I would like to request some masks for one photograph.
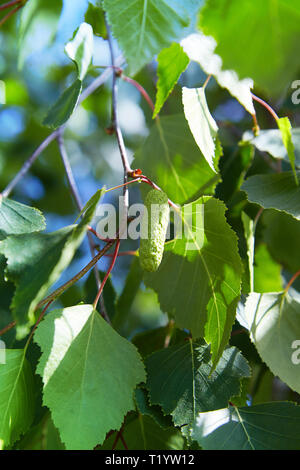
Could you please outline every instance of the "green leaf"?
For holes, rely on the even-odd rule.
[[[258,293],[274,292],[278,292],[283,290],[282,282],[281,277],[281,266],[273,260],[265,244],[260,244],[256,249],[255,254],[254,277],[254,291]]]
[[[182,92],[182,97],[185,115],[192,133],[196,142],[209,165],[214,172],[218,172],[217,163],[220,155],[218,153],[219,150],[216,144],[218,128],[215,121],[211,115],[207,105],[204,88],[194,88],[192,89],[183,87]]]
[[[247,248],[248,264],[250,283],[250,291],[252,292],[254,289],[254,260],[255,232],[255,228],[254,221],[243,211],[241,216],[244,229],[244,233],[246,241]]]
[[[275,4],[271,6],[269,2],[263,2],[259,0],[246,0],[241,8],[240,0],[207,0],[200,13],[200,19],[199,26],[205,34],[213,36],[217,42],[216,53],[222,57],[224,69],[234,69],[240,78],[251,77],[259,87],[263,88],[270,94],[277,95],[281,93],[297,74],[300,63],[297,54],[299,42],[299,33],[300,7],[299,0],[277,0]]]
[[[210,167],[201,153],[191,134],[187,123],[183,115],[173,115],[160,118],[159,122],[155,122],[152,127],[149,135],[140,149],[136,152],[134,161],[132,162],[133,168],[141,168],[144,174],[154,181],[159,185],[172,201],[180,204],[190,200],[194,195],[212,194],[216,185],[220,178]]]
[[[102,9],[99,5],[93,5],[93,4],[89,2],[87,12],[86,10],[85,17],[85,22],[90,24],[92,26],[94,34],[101,37],[105,39],[107,39],[107,33],[106,29],[104,13]]]
[[[19,25],[18,64],[19,68],[22,68],[27,58],[32,54],[49,45],[55,37],[63,4],[62,0],[51,0],[50,2],[46,2],[43,0],[32,0],[26,1],[21,11],[21,15]],[[43,31],[43,41],[36,40],[36,33],[39,29]]]
[[[100,189],[97,190],[94,194],[87,202],[82,209],[74,222],[75,223],[78,221],[81,216],[87,212],[87,210],[93,207],[99,203],[103,195],[105,194],[106,190],[105,186]]]
[[[118,41],[123,51],[128,62],[130,73],[134,75],[158,53],[164,48],[169,46],[171,42],[182,37],[185,27],[189,25],[190,19],[190,15],[195,13],[195,0],[187,0],[183,3],[176,0],[169,1],[165,0],[123,0],[103,0],[103,7],[107,14],[109,24],[115,37]],[[201,3],[196,1],[196,5]]]
[[[297,272],[300,265],[300,252],[299,248],[300,232],[300,222],[287,214],[283,212],[269,210],[262,214],[262,220],[265,228],[263,233],[264,239],[271,254],[274,259],[288,269],[292,273]]]
[[[169,324],[163,327],[157,328],[153,330],[144,331],[135,335],[132,340],[133,344],[137,347],[142,357],[145,357],[160,349],[164,348],[166,343],[166,339],[170,336],[169,346],[170,345],[181,343],[187,339],[187,333],[177,328],[173,325],[169,323]]]
[[[271,208],[288,213],[299,220],[300,218],[300,187],[295,185],[293,171],[274,174],[255,175],[247,179],[243,184],[241,189],[247,193],[248,199],[251,202],[256,203],[267,209]],[[296,171],[298,181],[300,181],[300,171]]]
[[[295,168],[295,156],[294,147],[292,139],[292,135],[291,131],[292,127],[288,117],[284,117],[277,120],[277,124],[282,136],[282,140],[285,147],[287,151],[288,157],[294,174],[296,185],[299,185]]]
[[[239,407],[246,406],[249,399],[249,395],[248,393],[250,381],[251,380],[249,377],[245,377],[241,379],[241,389],[239,394],[231,397],[230,402],[232,404],[235,406]]]
[[[14,446],[14,450],[65,450],[65,446],[63,444],[60,439],[58,430],[55,427],[51,418],[49,410],[44,416],[42,420],[36,425],[31,427],[22,439]]]
[[[204,449],[209,450],[300,450],[300,440],[298,431],[300,423],[300,407],[292,403],[284,402],[277,402],[275,403],[268,403],[247,407],[238,408],[232,407],[215,411],[199,414],[194,425],[191,435]]]
[[[92,449],[103,442],[107,433],[113,429],[119,429],[127,412],[134,408],[133,391],[137,384],[145,380],[145,371],[139,355],[135,347],[115,332],[90,305],[80,305],[65,309],[52,311],[37,328],[34,338],[43,351],[37,371],[42,377],[44,386],[43,395],[43,403],[50,409],[54,424],[59,430],[62,440],[65,444],[67,449]]]
[[[178,80],[180,76],[186,68],[189,62],[189,58],[178,43],[174,43],[168,48],[164,48],[159,54],[157,59],[158,63],[157,73],[158,77],[156,98],[155,107],[153,114],[153,119],[158,114]]]
[[[34,414],[34,398],[35,394],[33,377],[31,367],[26,359],[24,350],[15,349],[15,350],[5,350],[5,363],[0,362],[0,449],[13,444],[19,438],[21,434],[25,433],[31,424]]]
[[[141,387],[136,389],[135,394],[135,399],[138,411],[143,415],[147,415],[154,419],[159,426],[163,429],[171,428],[173,425],[171,417],[167,415],[167,416],[163,414],[162,410],[159,406],[151,405],[149,404],[149,400],[147,391]]]
[[[56,129],[65,123],[69,119],[76,107],[82,87],[82,83],[80,79],[76,79],[63,93],[58,100],[48,112],[46,116],[43,121],[43,125]]]
[[[93,29],[91,25],[84,22],[80,26],[73,39],[67,43],[65,47],[65,51],[69,58],[74,61],[77,67],[78,71],[78,78],[81,82],[86,74],[90,65],[92,60],[93,50]]]
[[[180,431],[174,427],[167,429],[162,429],[151,417],[139,414],[136,418],[132,420],[127,424],[122,432],[122,436],[128,447],[128,449],[139,450],[173,450],[173,451],[185,449],[185,440]],[[114,444],[116,437],[116,432],[106,440],[100,450],[111,450]],[[124,446],[121,439],[118,439],[115,448],[117,450],[125,450]]]
[[[232,396],[240,394],[240,378],[250,377],[250,370],[246,361],[236,348],[229,348],[225,350],[215,370],[211,373],[212,364],[209,346],[203,341],[193,342],[191,339],[183,344],[166,348],[152,354],[146,359],[147,381],[146,386],[149,391],[150,403],[160,405],[166,414],[171,414],[175,425],[180,426],[193,423],[198,413],[221,408],[228,405],[228,401]]]
[[[39,301],[43,299],[49,288],[59,277],[62,272],[70,263],[78,246],[81,242],[86,232],[87,226],[92,220],[97,203],[97,199],[95,199],[93,204],[86,212],[84,217],[79,224],[65,227],[55,232],[49,233],[35,233],[11,236],[2,242],[0,246],[1,253],[7,258],[6,276],[16,284],[16,289],[11,306],[14,318],[17,322],[17,338],[20,339],[27,334],[31,325],[35,323],[36,317],[35,309]]]
[[[278,129],[270,129],[266,130],[260,130],[258,135],[254,137],[253,133],[249,131],[245,132],[243,136],[243,141],[248,141],[252,143],[256,148],[262,152],[267,152],[273,157],[277,159],[284,159],[289,161],[287,150],[283,143],[281,131]],[[300,127],[291,129],[292,138],[292,142],[294,147],[296,160],[295,161],[296,166],[300,167]]]
[[[225,202],[227,201],[228,205],[233,206],[235,198],[239,198],[240,193],[238,193],[239,190],[244,181],[245,176],[253,161],[254,155],[254,148],[251,144],[245,143],[240,143],[233,153],[231,150],[229,154],[226,152],[220,163],[220,169],[222,180],[216,188],[216,197],[217,197]],[[242,196],[245,200],[245,196],[243,193]]]
[[[274,375],[276,375],[292,389],[299,393],[300,389],[299,361],[292,359],[296,353],[294,346],[295,340],[299,340],[300,334],[299,314],[300,310],[300,298],[292,297],[287,293],[267,293],[263,294],[253,293],[248,296],[245,308],[245,317],[247,318],[251,339],[255,345],[262,359],[270,369]]]
[[[227,344],[235,316],[237,303],[240,295],[240,287],[242,267],[238,252],[236,236],[227,223],[224,214],[226,209],[223,203],[211,197],[203,197],[185,206],[182,215],[185,226],[185,232],[182,237],[166,244],[163,260],[157,272],[145,274],[145,284],[157,292],[162,311],[166,312],[173,316],[178,326],[190,330],[194,338],[205,337],[206,341],[211,344],[213,363],[216,364]]]
[[[204,35],[204,34],[200,32],[197,34],[192,34],[182,40],[181,43],[183,49],[190,59],[200,64],[201,67],[207,75],[212,75],[220,86],[228,90],[230,94],[238,100],[250,114],[255,115],[255,111],[251,93],[251,88],[253,88],[253,80],[248,78],[240,80],[234,70],[222,70],[222,59],[218,55],[214,53],[217,44],[213,37]]]
[[[36,209],[7,198],[0,197],[0,240],[14,234],[18,234],[29,233],[44,230],[45,228],[45,221],[44,217],[40,211]]]

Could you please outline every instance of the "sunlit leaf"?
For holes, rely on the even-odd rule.
[[[239,408],[233,407],[205,413],[200,413],[197,417],[193,429],[190,436],[197,441],[201,447],[207,450],[300,450],[300,440],[298,430],[300,422],[300,407],[292,403],[282,402],[277,402]]]
[[[82,22],[75,36],[71,41],[67,43],[65,47],[65,51],[71,60],[75,62],[78,69],[78,78],[82,81],[86,74],[91,62],[93,53],[93,30],[90,24]]]
[[[213,171],[218,172],[217,164],[219,155],[216,141],[218,128],[215,121],[211,115],[206,100],[204,88],[198,88],[192,89],[183,87],[182,92],[182,97],[185,116],[188,122],[191,131],[199,148]]]
[[[185,27],[189,25],[191,16],[202,2],[193,0],[187,0],[183,3],[176,0],[169,1],[165,0],[133,0],[104,0],[103,5],[104,9],[107,13],[109,24],[111,25],[114,36],[118,41],[124,53],[129,65],[130,73],[134,74],[164,48],[170,45],[171,42],[182,37]]]
[[[238,76],[234,70],[222,70],[222,59],[218,55],[214,53],[217,44],[214,38],[210,36],[206,36],[200,32],[199,33],[191,35],[181,41],[182,46],[189,59],[199,63],[201,67],[207,75],[213,76],[221,87],[226,88],[232,96],[234,96],[245,108],[250,114],[254,115],[255,111],[251,94],[251,90],[253,87],[253,80],[246,78],[242,80],[239,80]]]
[[[157,59],[158,63],[157,73],[158,77],[156,99],[153,117],[155,117],[160,111],[167,98],[173,89],[181,74],[186,68],[189,62],[189,58],[178,43],[173,43],[170,47],[162,50],[159,54]]]
[[[292,135],[291,131],[292,127],[288,117],[282,117],[284,118],[280,118],[276,121],[282,136],[282,140],[287,152],[288,156],[294,175],[296,184],[299,185],[296,172],[295,167],[295,158],[294,145],[292,139]]]
[[[93,449],[97,444],[101,444],[110,430],[119,429],[127,412],[134,408],[133,392],[136,386],[145,379],[145,371],[139,355],[135,347],[129,342],[117,334],[105,320],[94,310],[92,305],[80,305],[61,310],[52,311],[37,328],[34,338],[41,348],[42,354],[37,370],[42,377],[44,386],[43,393],[43,402],[50,410],[55,425],[59,430],[61,438],[67,449]]]
[[[0,449],[4,447],[12,444],[28,429],[32,422],[34,414],[34,382],[31,367],[25,357],[25,351],[18,349],[11,350],[6,349],[4,359],[0,361]],[[1,360],[3,351],[0,350]]]
[[[247,319],[251,338],[257,349],[262,359],[267,365],[276,377],[277,376],[291,388],[299,393],[300,389],[299,363],[300,359],[297,359],[297,345],[295,341],[299,340],[300,336],[300,298],[292,297],[287,293],[267,293],[263,294],[253,293],[248,296],[245,308],[245,315]],[[299,341],[298,350],[300,347]]]

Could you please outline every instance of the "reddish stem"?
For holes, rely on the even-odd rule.
[[[138,82],[131,78],[122,74],[121,77],[123,80],[127,82],[132,84],[141,94],[147,102],[153,113],[154,109],[154,105],[152,100],[147,92]]]
[[[231,336],[231,337],[235,336],[239,334],[246,333],[247,330],[243,328],[241,329],[240,329],[232,331]]]
[[[269,105],[263,100],[252,93],[251,94],[253,99],[258,102],[268,110],[268,111],[276,121],[279,119],[278,115],[276,113],[270,105]]]
[[[117,258],[120,245],[120,240],[118,239],[116,244],[112,260],[110,265],[107,271],[99,289],[93,305],[94,307],[94,309],[96,309],[99,299],[104,287],[107,280],[113,268]]]
[[[128,450],[128,447],[126,442],[123,436],[122,432],[120,432],[120,439],[122,442],[125,449]]]
[[[254,226],[255,228],[263,212],[264,208],[260,208],[255,217],[254,222]]]
[[[252,115],[254,126],[253,128],[254,136],[257,136],[258,135],[260,130],[257,119],[256,114],[252,114]]]
[[[157,190],[162,191],[160,187],[146,176],[145,175],[141,175],[141,182],[148,184],[153,187],[153,188]],[[178,210],[178,206],[169,199],[168,200],[168,204],[173,207],[177,210]]]
[[[130,181],[128,181],[124,183],[113,187],[106,190],[106,192],[107,192],[117,189],[121,188],[130,184],[135,183],[140,181],[140,177],[134,177],[136,178]]]
[[[9,12],[4,16],[0,22],[0,27],[15,13],[21,8],[23,7],[23,4],[22,4],[18,6]]]
[[[13,0],[4,4],[0,5],[0,10],[3,10],[11,7],[19,3],[21,3],[22,0]]]
[[[95,235],[98,239],[107,243],[113,242],[116,239],[107,238],[103,238],[90,226],[87,227],[89,231]]]
[[[138,251],[132,250],[128,250],[130,251],[126,251],[120,252],[118,253],[118,257],[123,256],[129,255],[134,256],[136,256],[137,252]],[[109,257],[113,257],[115,255],[113,254],[107,254],[103,256]]]
[[[211,77],[211,73],[210,75],[208,75],[202,87],[204,89],[205,89]]]
[[[123,436],[122,431],[123,433],[124,423],[119,431],[118,431],[115,439],[112,446],[112,450],[114,450],[117,444],[120,438],[126,450],[128,450],[128,447]]]
[[[16,322],[14,321],[10,323],[5,327],[1,330],[0,331],[0,336],[4,335],[7,332],[11,329],[16,326]]]
[[[292,277],[287,285],[285,289],[285,292],[286,294],[293,283],[300,274],[300,270],[296,272]]]

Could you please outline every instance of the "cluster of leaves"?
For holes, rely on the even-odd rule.
[[[97,311],[92,274],[84,283],[70,287],[41,320],[39,308],[48,292],[76,258],[105,190],[95,192],[80,214],[80,221],[53,231],[41,211],[73,216],[72,204],[65,201],[68,193],[61,165],[51,157],[57,152],[49,146],[36,164],[35,177],[44,184],[48,196],[40,199],[37,209],[30,206],[24,188],[13,200],[5,189],[0,197],[0,235],[1,291],[0,322],[4,351],[0,348],[0,449],[187,449],[300,449],[299,363],[300,323],[299,273],[300,265],[300,151],[299,128],[292,128],[288,116],[296,122],[299,117],[285,95],[300,66],[297,60],[300,0],[278,0],[271,13],[269,3],[254,0],[241,4],[236,0],[187,0],[183,2],[168,0],[105,0],[89,3],[84,19],[64,48],[69,61],[53,70],[53,84],[65,83],[64,91],[52,103],[44,117],[36,116],[21,136],[1,147],[6,168],[0,182],[7,185],[30,149],[53,128],[53,140],[63,132],[78,147],[82,136],[71,123],[85,97],[82,91],[96,73],[95,57],[99,36],[107,48],[111,31],[122,52],[121,65],[140,91],[145,87],[152,95],[152,78],[156,75],[155,103],[151,112],[143,108],[151,129],[141,143],[137,136],[125,143],[135,151],[131,167],[141,169],[148,179],[160,187],[180,210],[185,236],[168,240],[158,272],[144,273],[136,257],[121,270],[123,289],[109,281],[104,284],[103,297],[109,323]],[[37,23],[47,17],[47,46],[53,43],[61,15],[62,1],[29,0],[23,3],[16,24],[11,17],[4,25],[2,43],[9,44],[19,33],[18,68],[14,76],[3,77],[7,100],[3,108],[22,103],[28,116],[43,100],[18,82],[26,73],[26,61],[35,54],[33,40]],[[86,98],[83,109],[97,117],[97,133],[88,136],[86,151],[98,156],[99,135],[114,141],[115,135],[104,135],[109,116],[110,88]],[[281,118],[267,105],[255,113],[252,89],[281,105]],[[274,383],[279,379],[286,386],[284,400],[273,399]],[[107,169],[100,168],[96,177],[108,183]],[[19,83],[15,95],[9,91],[12,83]],[[155,293],[147,307],[147,294]],[[132,248],[135,242],[121,241]],[[228,119],[223,99],[229,107]],[[235,108],[242,117],[235,119]],[[219,110],[213,118],[211,108]],[[158,308],[158,320],[152,312]],[[18,155],[14,162],[8,157]]]

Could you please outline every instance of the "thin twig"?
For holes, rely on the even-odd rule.
[[[18,6],[9,12],[1,19],[0,23],[0,27],[15,13],[21,8],[23,7],[23,4],[22,4]]]
[[[128,180],[128,176],[132,171],[128,159],[123,137],[120,126],[118,121],[117,100],[118,87],[117,86],[117,80],[118,72],[114,68],[116,64],[115,61],[113,47],[113,41],[110,29],[108,23],[105,18],[108,41],[111,59],[111,64],[113,72],[112,79],[112,126],[116,134],[119,150],[123,167],[124,174],[123,183],[124,183],[123,190],[123,197],[122,218],[120,222],[119,233],[119,238],[123,238],[124,232],[127,228],[127,224],[129,201],[129,196],[127,184]]]
[[[115,264],[117,258],[120,245],[120,241],[118,238],[111,263],[104,277],[100,287],[97,294],[93,306],[94,304],[94,309],[96,310],[98,302],[103,290],[107,280]]]
[[[111,241],[113,241],[116,239],[114,238],[104,238],[99,235],[96,231],[95,229],[94,229],[90,226],[86,227],[88,228],[89,232],[93,234],[100,240],[107,243]]]
[[[0,330],[0,336],[4,335],[7,332],[11,329],[16,326],[16,322],[14,321],[10,323],[7,326]]]
[[[293,283],[300,275],[300,270],[296,272],[292,277],[285,288],[285,294],[286,294]]]
[[[36,310],[40,308],[51,300],[51,301],[56,299],[64,292],[76,282],[82,278],[89,270],[95,266],[95,265],[100,259],[110,248],[116,241],[113,241],[106,244],[106,245],[83,269],[72,278],[57,289],[44,299],[38,303],[35,309]]]
[[[118,122],[117,105],[117,79],[118,73],[115,69],[116,64],[115,61],[113,47],[113,41],[110,29],[108,24],[106,21],[106,25],[108,36],[108,40],[110,52],[111,60],[111,64],[113,72],[112,85],[112,124],[116,134],[119,148],[123,166],[125,175],[127,178],[127,174],[131,172],[131,168],[129,163],[125,146],[121,130]],[[124,183],[128,180],[126,179]],[[123,189],[126,191],[126,188]]]
[[[253,99],[258,102],[268,110],[268,111],[277,122],[279,118],[278,116],[271,106],[262,99],[258,97],[252,93],[251,94]]]
[[[59,130],[56,130],[49,135],[39,146],[28,159],[23,165],[21,169],[3,191],[2,194],[3,197],[8,197],[11,192],[18,183],[24,176],[28,171],[34,162],[37,158],[49,145],[53,141],[54,141],[58,134]]]
[[[116,437],[114,441],[112,446],[112,450],[114,450],[115,449],[119,439],[121,439],[122,442],[126,450],[128,450],[128,447],[122,433],[124,428],[124,422],[120,430],[117,432]]]
[[[141,175],[141,182],[145,183],[151,186],[155,189],[161,191],[163,190],[155,183],[146,176],[145,175]],[[172,201],[168,198],[168,204],[172,207],[177,211],[180,209],[178,205],[177,205]]]
[[[136,178],[132,180],[127,182],[110,188],[105,191],[107,192],[118,189],[130,184],[138,182],[141,182],[141,178],[139,177],[137,178]]]
[[[118,144],[123,167],[124,175],[123,184],[124,182],[123,191],[123,211],[122,218],[120,222],[118,237],[121,238],[126,228],[127,231],[127,225],[129,201],[129,196],[127,183],[128,181],[128,176],[132,171],[127,156],[126,149],[118,120],[117,107],[117,76],[118,72],[113,68],[116,66],[113,48],[113,41],[109,25],[105,17],[106,28],[111,59],[111,63],[113,71],[112,80],[112,126],[115,130]],[[128,448],[122,434],[122,427],[118,434],[122,437],[122,441],[125,447]],[[120,242],[118,238],[117,248],[115,251],[115,255],[117,255]],[[110,271],[112,270],[116,257],[114,257],[110,267]]]
[[[83,207],[79,192],[75,181],[73,173],[65,146],[63,135],[63,130],[59,129],[58,133],[57,138],[58,145],[61,157],[64,167],[67,179],[69,184],[70,190],[72,194],[77,208],[80,213]]]
[[[71,193],[72,193],[76,206],[79,212],[81,212],[83,205],[80,196],[78,188],[75,180],[68,155],[65,146],[63,136],[63,130],[60,128],[57,138],[60,153],[65,170]],[[93,258],[95,255],[95,247],[91,233],[88,230],[87,234],[89,245],[90,251]],[[106,309],[103,297],[103,295],[100,300],[101,313],[104,319],[108,322],[110,322]],[[101,283],[99,273],[96,264],[93,269],[97,288],[99,290]]]
[[[145,99],[149,105],[149,106],[153,113],[154,109],[154,104],[152,100],[146,90],[135,80],[127,76],[122,74],[121,77],[123,80],[133,85],[141,94]]]
[[[254,233],[258,222],[258,221],[260,218],[264,210],[264,209],[262,206],[258,211],[255,217],[254,222]]]
[[[61,131],[65,128],[66,124],[65,124],[54,131],[49,135],[46,138],[33,153],[23,165],[22,167],[13,179],[7,186],[2,193],[3,197],[8,197],[11,192],[18,183],[24,176],[28,171],[32,165],[39,156],[48,146],[51,142],[55,140]],[[107,81],[112,74],[112,69],[108,68],[87,87],[82,93],[78,101],[77,107],[89,96],[97,89]],[[124,59],[120,56],[116,59],[116,63],[123,63]]]
[[[22,2],[22,0],[13,0],[11,1],[10,1],[4,4],[0,5],[0,10],[3,10],[11,7]]]
[[[209,74],[206,79],[203,85],[202,86],[203,89],[205,89],[207,85],[210,80],[212,75],[210,74]]]
[[[127,250],[129,251],[118,252],[118,257],[127,256],[138,256],[138,251],[136,250]],[[108,257],[112,257],[115,255],[111,253],[109,254],[105,254],[104,256]]]

